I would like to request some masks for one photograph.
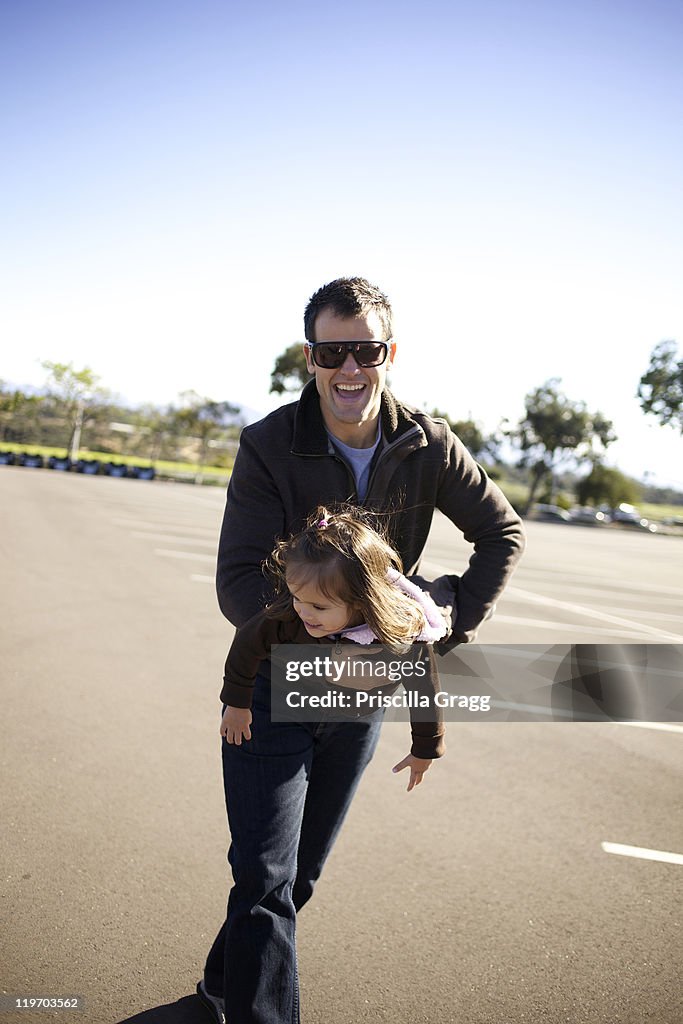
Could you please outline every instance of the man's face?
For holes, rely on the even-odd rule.
[[[327,370],[314,364],[309,348],[305,348],[308,372],[315,375],[324,422],[330,432],[344,442],[361,448],[373,442],[380,409],[381,395],[385,385],[387,371],[394,358],[395,344],[391,342],[386,361],[378,367],[359,367],[352,354],[348,353],[344,364],[337,369]],[[382,324],[378,315],[372,311],[366,316],[339,319],[331,310],[322,309],[315,321],[315,342],[363,341],[384,340]],[[353,445],[355,440],[363,443]]]

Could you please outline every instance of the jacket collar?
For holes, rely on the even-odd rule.
[[[327,455],[329,451],[329,440],[322,415],[315,379],[311,379],[304,387],[296,407],[293,433],[292,454],[303,455]],[[385,444],[389,444],[400,439],[402,435],[415,428],[417,424],[408,408],[397,401],[391,392],[385,388],[382,393],[380,414],[382,429],[382,437]]]

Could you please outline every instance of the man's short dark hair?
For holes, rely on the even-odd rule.
[[[392,338],[392,310],[387,296],[376,287],[360,276],[350,278],[340,278],[326,284],[313,294],[309,301],[304,314],[304,328],[305,340],[315,342],[315,322],[318,315],[323,309],[330,309],[336,317],[343,318],[365,316],[374,311],[380,318],[384,334],[384,341]]]

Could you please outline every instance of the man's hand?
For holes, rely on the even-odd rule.
[[[233,743],[236,745],[241,745],[242,739],[251,740],[251,730],[252,714],[250,709],[238,708],[227,706],[222,719],[220,729],[221,736],[224,736],[228,743]]]
[[[422,759],[410,754],[392,768],[393,773],[398,773],[408,766],[410,769],[410,778],[407,789],[408,793],[416,786],[420,784],[425,773],[431,765],[433,759]]]

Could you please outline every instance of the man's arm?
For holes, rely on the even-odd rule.
[[[525,537],[521,519],[498,486],[488,477],[459,439],[448,430],[447,457],[439,490],[437,506],[462,532],[466,540],[475,547],[467,569],[461,577],[451,576],[447,577],[455,592],[452,641],[471,642],[482,622],[490,615],[497,600],[504,589],[524,549]]]
[[[219,544],[216,582],[219,605],[226,618],[239,628],[262,608],[269,593],[261,566],[272,550],[276,539],[285,533],[284,512],[280,495],[264,460],[258,450],[250,429],[246,428],[242,433],[239,447],[230,481]]]

